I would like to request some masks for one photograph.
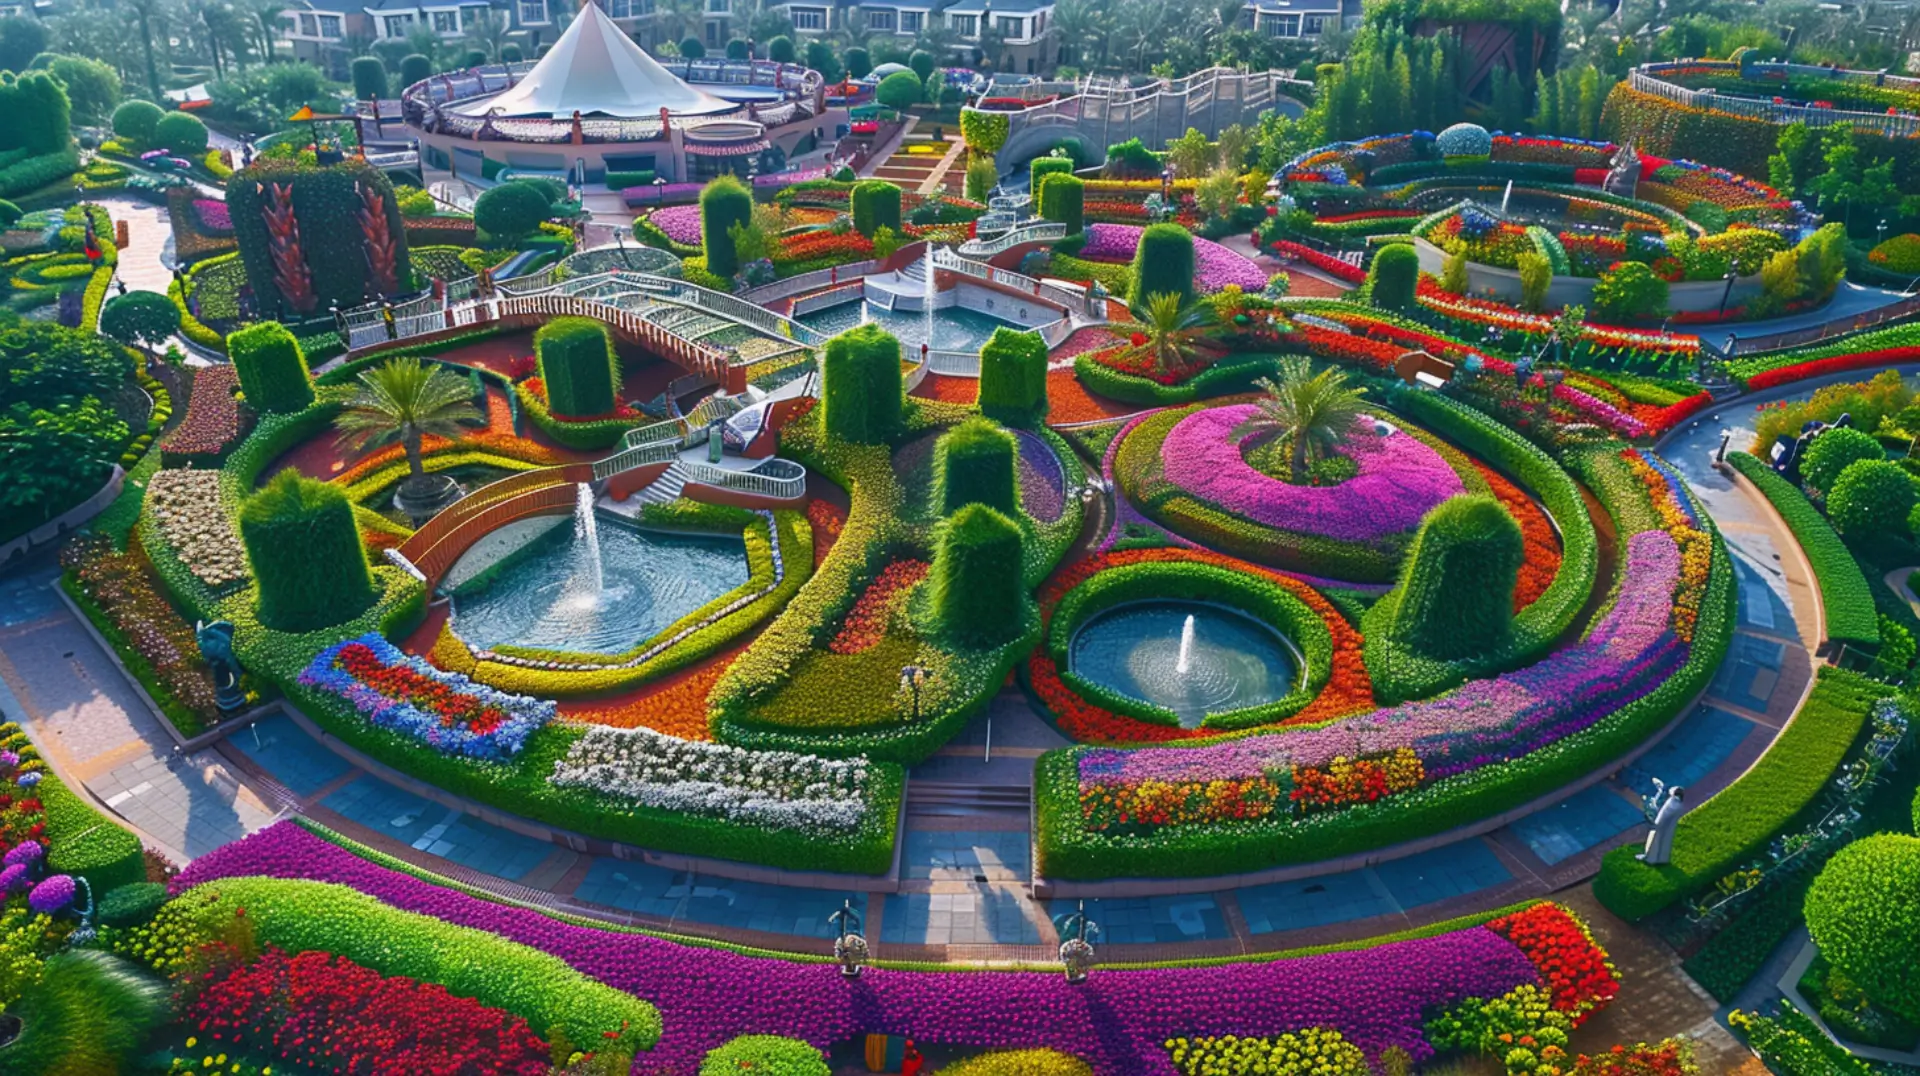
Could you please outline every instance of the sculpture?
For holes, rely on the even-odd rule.
[[[195,633],[202,657],[209,667],[216,687],[216,702],[223,717],[232,717],[246,707],[246,695],[239,685],[243,670],[233,650],[234,624],[223,620],[209,623],[204,621],[196,622]]]
[[[1652,867],[1670,863],[1674,834],[1679,820],[1685,812],[1684,789],[1678,786],[1668,789],[1663,782],[1655,778],[1656,793],[1646,801],[1652,817],[1652,827],[1646,839],[1644,849],[1636,858]]]
[[[397,250],[383,198],[374,185],[355,183],[355,189],[362,206],[356,211],[365,244],[364,249],[371,279],[376,291],[385,297],[401,290],[397,275]]]
[[[289,305],[300,314],[310,313],[317,307],[317,296],[313,290],[311,274],[304,260],[298,223],[294,212],[292,184],[267,184],[270,195],[262,210],[268,232],[269,250],[274,269],[274,281]]]

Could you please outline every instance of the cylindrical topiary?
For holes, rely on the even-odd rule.
[[[238,527],[258,589],[258,615],[265,626],[287,632],[304,632],[341,623],[364,612],[376,597],[365,552],[350,503],[341,487],[307,478],[290,469],[284,470],[242,506]]]
[[[1151,296],[1158,294],[1179,294],[1183,305],[1194,296],[1195,255],[1192,234],[1178,224],[1158,223],[1144,229],[1133,262],[1133,290],[1127,299],[1137,309],[1143,309]]]
[[[1064,224],[1069,235],[1084,231],[1084,182],[1072,174],[1053,174],[1044,176],[1041,187],[1040,214],[1044,219]]]
[[[899,341],[877,325],[864,325],[835,336],[827,342],[822,363],[821,409],[823,427],[829,436],[859,443],[887,443],[900,432],[903,422],[904,388]]]
[[[1876,1003],[1911,1022],[1920,1022],[1920,924],[1920,838],[1883,833],[1857,841],[1838,852],[1823,869],[1806,895],[1805,914],[1808,928],[1821,954]]]
[[[964,506],[940,528],[930,578],[931,615],[939,635],[965,646],[989,647],[1003,643],[1019,634],[1025,622],[1026,589],[1023,577],[1021,532],[1016,524],[1003,513],[978,503]]]
[[[830,1076],[831,1069],[820,1050],[803,1041],[774,1035],[743,1035],[729,1041],[707,1053],[701,1063],[698,1076]]]
[[[903,111],[920,102],[924,96],[924,80],[912,71],[897,71],[883,78],[875,90],[875,99],[879,104],[897,111]]]
[[[167,148],[177,155],[196,157],[205,154],[209,143],[208,131],[205,125],[197,116],[183,112],[171,112],[166,114],[156,123],[153,134],[153,141],[156,146]]]
[[[1037,203],[1043,177],[1055,174],[1070,174],[1074,171],[1072,159],[1061,157],[1044,156],[1033,159],[1029,165],[1030,192]]]
[[[156,104],[142,100],[129,100],[118,106],[112,115],[111,123],[115,136],[120,140],[131,143],[133,148],[144,149],[152,142],[155,127],[164,114]]]
[[[1409,310],[1413,308],[1420,270],[1416,250],[1409,244],[1396,243],[1383,246],[1376,254],[1368,274],[1367,282],[1372,305],[1391,310]]]
[[[978,404],[983,414],[1010,425],[1031,426],[1048,413],[1047,378],[1048,350],[1038,332],[1023,332],[1000,327],[980,350],[981,368],[978,391]]]
[[[679,41],[678,50],[681,57],[688,59],[703,59],[706,53],[705,46],[698,37],[689,36]]]
[[[510,42],[501,46],[500,53],[500,59],[502,63],[515,63],[522,62],[524,58],[523,50],[518,44]]]
[[[935,478],[936,500],[943,515],[951,515],[966,504],[982,504],[1011,516],[1017,511],[1017,445],[1013,436],[987,418],[972,418],[958,424],[940,436],[935,445]]]
[[[1864,460],[1885,460],[1887,454],[1875,437],[1857,428],[1841,427],[1822,431],[1811,443],[1799,463],[1800,477],[1808,488],[1824,493],[1831,490],[1842,471],[1853,463]]]
[[[710,182],[701,192],[700,203],[703,247],[709,272],[724,278],[731,278],[739,269],[734,241],[728,230],[733,226],[749,227],[751,223],[753,200],[750,190],[735,177],[726,174]]]
[[[915,49],[910,53],[907,65],[911,70],[923,83],[931,77],[937,65],[937,60],[931,52],[921,49]]]
[[[734,38],[725,45],[725,56],[731,60],[745,60],[750,58],[750,46],[748,41],[742,38]]]
[[[403,88],[428,79],[432,74],[432,65],[429,58],[422,54],[414,53],[402,58],[399,65],[400,81]]]
[[[901,188],[891,183],[878,180],[869,180],[858,183],[851,189],[850,198],[854,227],[863,235],[871,238],[880,227],[888,227],[897,234],[901,232]]]
[[[1486,653],[1505,641],[1511,628],[1515,583],[1525,552],[1520,526],[1499,502],[1487,495],[1462,495],[1450,498],[1426,514],[1413,541],[1395,596],[1391,635],[1412,648],[1435,658],[1456,659]]]
[[[1898,533],[1905,528],[1909,516],[1916,504],[1915,479],[1892,460],[1859,460],[1848,465],[1835,481],[1827,500],[1828,513],[1833,524],[1843,533],[1855,536]]]
[[[514,243],[537,230],[539,224],[551,214],[552,204],[541,187],[535,184],[516,180],[499,184],[482,192],[474,204],[473,220],[489,240],[504,244]]]
[[[295,337],[279,322],[261,322],[229,334],[227,341],[229,358],[239,380],[244,398],[256,411],[264,413],[289,413],[301,411],[313,403],[314,391],[306,360]]]
[[[334,301],[344,309],[363,303],[368,295],[396,295],[408,287],[413,276],[405,226],[390,180],[365,160],[353,157],[325,167],[290,159],[262,156],[230,177],[226,185],[229,216],[253,298],[265,316],[322,315]]]
[[[385,97],[388,92],[388,75],[383,61],[378,56],[362,56],[354,59],[350,67],[351,80],[355,97],[360,100],[371,100]]]
[[[545,324],[533,336],[539,372],[543,380],[550,409],[555,416],[566,418],[589,418],[610,415],[615,409],[619,369],[610,333],[604,323],[590,318],[563,316]]]
[[[844,57],[845,75],[853,79],[863,79],[872,71],[871,53],[865,47],[855,46],[847,50]]]
[[[766,50],[767,59],[777,63],[790,64],[796,62],[797,52],[793,39],[783,34],[775,36],[767,41]]]

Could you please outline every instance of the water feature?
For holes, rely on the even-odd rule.
[[[1501,204],[1501,214],[1504,216],[1508,211],[1508,206],[1511,199],[1513,188],[1513,182],[1510,178],[1506,184]]]
[[[923,307],[925,314],[925,334],[923,338],[930,345],[936,338],[936,323],[935,319],[937,295],[934,258],[933,254],[934,243],[928,242],[924,261],[925,277],[923,293]]]
[[[930,346],[936,350],[975,351],[1001,326],[1020,327],[981,312],[955,307],[935,310],[930,318],[920,312],[892,311],[870,302],[854,301],[799,316],[794,320],[831,336],[863,324],[876,324],[900,340],[903,349],[917,359],[920,343],[931,340]],[[933,336],[928,336],[930,321]]]
[[[452,590],[453,630],[471,645],[483,648],[509,645],[597,654],[620,654],[641,646],[678,620],[749,580],[744,542],[737,537],[642,531],[614,522],[601,528],[589,509],[584,516],[577,511],[573,528],[557,520],[542,534],[503,555],[497,547],[487,551],[497,562],[474,571],[462,562],[451,575],[468,579]]]
[[[574,521],[575,550],[581,569],[578,577],[580,582],[579,590],[596,604],[604,590],[604,569],[598,533],[594,494],[589,483],[580,483],[577,487]]]
[[[1197,602],[1155,601],[1122,605],[1095,615],[1076,632],[1070,648],[1069,669],[1081,678],[1176,713],[1183,727],[1197,727],[1206,716],[1274,702],[1292,692],[1300,679],[1301,659],[1291,643],[1270,627],[1236,610]]]

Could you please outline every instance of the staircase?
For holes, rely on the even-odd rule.
[[[638,493],[635,498],[639,502],[647,504],[666,504],[678,498],[685,485],[685,479],[678,464],[671,466],[652,483]]]
[[[1018,786],[994,786],[915,780],[909,780],[907,789],[906,806],[909,813],[945,815],[1011,811],[1025,815],[1030,810],[1031,794],[1030,788]]]

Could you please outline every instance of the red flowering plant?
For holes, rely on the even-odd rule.
[[[557,422],[594,422],[612,419],[637,419],[645,416],[623,401],[616,399],[614,409],[606,414],[586,416],[551,416]],[[542,404],[550,407],[550,403],[544,383],[544,379],[537,376],[525,378],[521,385]]]
[[[879,643],[885,636],[895,614],[903,610],[913,588],[925,578],[931,567],[927,561],[909,558],[889,562],[866,588],[849,611],[828,648],[833,654],[858,654]]]
[[[1620,979],[1605,950],[1596,943],[1585,926],[1559,905],[1543,902],[1518,913],[1488,921],[1487,928],[1514,943],[1535,966],[1556,1010],[1570,1014],[1574,1028],[1582,1025],[1589,1015],[1610,1003],[1620,990]]]
[[[298,678],[299,685],[343,698],[372,723],[421,741],[445,753],[499,762],[518,754],[528,735],[553,719],[555,703],[501,692],[461,675],[436,669],[421,658],[404,654],[375,632],[335,644],[322,651]]]
[[[1698,1076],[1700,1070],[1695,1061],[1691,1044],[1685,1040],[1669,1038],[1655,1044],[1640,1043],[1632,1047],[1617,1045],[1598,1055],[1580,1054],[1566,1076]]]

